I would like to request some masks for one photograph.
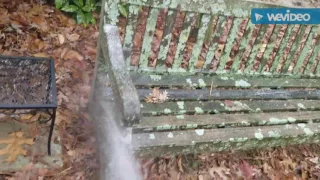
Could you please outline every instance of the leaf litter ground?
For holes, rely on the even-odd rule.
[[[96,52],[96,46],[98,34],[98,29],[97,25],[86,28],[75,23],[73,19],[64,15],[53,7],[39,4],[38,1],[2,0],[0,4],[0,54],[9,55],[17,55],[43,57],[51,57],[55,58],[59,106],[56,124],[63,148],[63,167],[58,169],[39,169],[32,162],[17,172],[3,175],[4,178],[9,179],[97,179],[98,163],[96,150],[97,145],[92,126],[85,111],[87,105]],[[278,148],[272,148],[261,150],[256,150],[192,155],[183,155],[172,157],[160,157],[149,159],[140,159],[141,165],[141,171],[145,179],[197,179],[201,180],[212,179],[320,179],[320,167],[319,158],[320,150],[319,145],[311,144]],[[18,153],[25,154],[24,150],[19,148],[18,144],[25,143],[32,144],[31,140],[25,139],[21,133],[17,132],[18,139],[1,140],[2,143],[7,143],[9,147],[18,146]],[[152,46],[153,52],[157,52],[162,26],[160,16]],[[133,49],[138,52],[144,29],[139,29],[135,37]],[[170,46],[169,55],[167,59],[167,66],[171,66],[174,55],[175,43]],[[174,28],[174,35],[178,35],[181,28],[181,23],[177,23]],[[154,66],[156,54],[153,54],[149,61],[149,66]],[[194,38],[187,41],[186,55],[189,48],[194,42]],[[188,63],[188,56],[185,55],[184,65]],[[0,154],[7,153],[6,149],[2,149]],[[133,55],[132,64],[137,63]],[[24,119],[35,119],[27,115]],[[184,14],[178,14],[182,21]],[[160,101],[152,97],[152,101]],[[120,21],[120,30],[123,34]],[[205,52],[207,46],[203,48]],[[143,13],[141,16],[146,17]]]

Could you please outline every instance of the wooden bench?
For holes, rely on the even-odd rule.
[[[125,0],[125,6],[118,1],[103,1],[102,20],[100,28],[97,69],[105,69],[108,74],[110,87],[103,87],[103,91],[107,92],[111,87],[117,105],[121,113],[121,125],[132,130],[131,145],[142,156],[153,156],[169,154],[193,153],[281,146],[304,143],[319,143],[320,119],[320,77],[319,52],[320,44],[317,26],[301,25],[254,25],[249,18],[251,9],[263,7],[279,7],[275,5],[248,1],[220,0],[215,1],[207,0],[166,1],[148,0]],[[124,19],[120,12],[124,10],[123,6],[127,8],[127,16],[123,39],[119,32],[119,19]],[[160,103],[145,102],[147,97],[151,101],[156,100],[160,93],[165,101]],[[155,48],[156,35],[161,35],[159,48]],[[293,4],[288,3],[284,6],[303,6],[303,3]],[[98,103],[99,97],[93,94],[94,103]],[[152,92],[156,93],[154,99],[149,97]],[[164,96],[163,91],[167,91],[168,99]],[[161,19],[165,22],[161,25],[157,20]],[[107,111],[109,107],[99,107]],[[182,23],[176,21],[182,18]],[[181,23],[181,29],[177,28]]]

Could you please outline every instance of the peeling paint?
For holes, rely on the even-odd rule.
[[[305,128],[306,124],[302,123],[298,123],[297,125],[302,129]]]
[[[206,84],[203,79],[198,79],[199,87],[202,87],[200,88],[205,87],[206,87]]]
[[[156,127],[156,130],[169,130],[173,128],[174,127],[168,124],[165,125],[159,126]]]
[[[269,137],[273,137],[277,138],[281,137],[280,133],[275,131],[269,131],[268,133]]]
[[[258,129],[259,132],[255,133],[255,138],[259,139],[257,140],[261,140],[265,137],[264,136],[261,131],[261,129]]]
[[[173,138],[173,135],[171,131],[169,134],[168,132],[168,138]]]
[[[157,81],[161,80],[162,76],[161,78],[161,75],[150,75],[150,78],[155,81]]]
[[[246,81],[241,79],[242,80],[239,80],[235,81],[235,86],[238,87],[251,87],[251,84]]]
[[[303,129],[306,135],[310,136],[314,134],[314,132],[312,132],[309,128],[305,128]]]
[[[149,139],[155,139],[155,135],[153,134],[149,134]]]
[[[205,112],[201,109],[203,108],[197,107],[195,107],[196,114],[203,114]]]
[[[286,119],[281,119],[273,117],[272,116],[269,120],[269,124],[285,124],[289,121]]]
[[[204,135],[204,129],[196,129],[195,131],[197,135],[201,136]]]
[[[164,110],[165,115],[166,114],[170,114],[171,112],[171,110],[167,108],[165,109]]]
[[[187,123],[186,128],[189,129],[197,128],[198,125],[196,124],[188,124]]]
[[[179,108],[182,109],[184,109],[184,101],[178,101],[177,103]]]
[[[302,109],[306,109],[304,105],[302,103],[298,103],[297,106]]]
[[[179,119],[184,119],[184,115],[177,115],[176,118]]]
[[[295,118],[289,117],[288,116],[288,121],[291,123],[293,123],[297,120]]]

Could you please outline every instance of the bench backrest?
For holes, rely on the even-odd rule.
[[[108,0],[105,6],[105,23],[117,25],[120,15],[121,3],[125,2],[128,12],[123,40],[123,47],[126,63],[131,70],[166,72],[199,72],[261,74],[269,75],[274,74],[304,75],[309,76],[320,74],[319,55],[319,40],[317,32],[317,26],[301,25],[255,25],[251,23],[250,14],[252,8],[271,7],[280,7],[275,5],[239,0],[186,0],[182,1],[174,0],[127,0],[122,2],[114,0]],[[148,9],[142,12],[141,9]],[[158,48],[156,44],[161,44]]]

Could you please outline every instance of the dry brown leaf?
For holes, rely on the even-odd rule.
[[[182,159],[180,156],[177,161],[177,164],[180,172],[184,172],[182,165]]]
[[[21,120],[25,121],[29,120],[34,116],[31,114],[21,114],[20,117]]]
[[[35,57],[50,57],[48,54],[44,53],[36,53],[32,55]]]
[[[80,55],[77,51],[71,50],[70,50],[66,52],[63,58],[66,60],[78,60],[82,61],[84,59],[82,55]]]
[[[59,43],[62,45],[65,41],[65,39],[63,35],[62,34],[58,34]]]
[[[6,161],[10,162],[14,162],[16,159],[18,155],[26,155],[27,151],[23,149],[22,145],[27,144],[27,145],[31,145],[34,143],[32,138],[27,138],[23,137],[24,133],[20,131],[18,132],[17,132],[9,134],[9,137],[2,139],[0,139],[0,144],[8,144],[6,147],[0,150],[0,156],[3,155],[9,155],[9,156]]]
[[[67,39],[72,42],[75,41],[79,40],[80,36],[79,34],[73,33],[75,34],[67,35]]]
[[[252,179],[254,174],[253,171],[252,165],[251,167],[247,162],[243,160],[239,167],[240,167],[240,169],[243,175],[246,179]]]
[[[152,93],[153,94],[151,94],[147,97],[146,97],[145,101],[148,103],[161,103],[165,102],[168,98],[168,92],[166,91],[160,92],[159,88],[153,88]]]

